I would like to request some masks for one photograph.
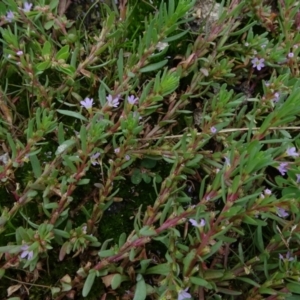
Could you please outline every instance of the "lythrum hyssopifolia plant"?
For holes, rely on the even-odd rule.
[[[49,0],[27,1],[5,0],[0,3],[0,247],[0,299],[179,299],[298,299],[300,295],[300,269],[299,256],[300,220],[299,96],[300,4],[292,0],[281,1],[231,0],[225,1],[203,0],[145,0],[67,1]]]

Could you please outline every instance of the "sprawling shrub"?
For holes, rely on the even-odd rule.
[[[0,255],[1,299],[179,299],[298,299],[300,292],[299,237],[300,169],[299,146],[300,80],[299,76],[300,4],[292,0],[281,1],[231,0],[216,3],[212,0],[147,0],[93,1],[41,0],[29,2],[3,0],[0,4],[1,63],[0,74]]]

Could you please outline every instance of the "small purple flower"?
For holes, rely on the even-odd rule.
[[[138,102],[139,98],[135,98],[135,97],[136,96],[132,95],[128,97],[128,102],[132,105],[134,105],[136,102],[137,100]]]
[[[296,178],[296,183],[300,183],[300,174],[296,174],[297,180]]]
[[[85,109],[90,110],[92,107],[93,103],[93,99],[91,98],[86,97],[83,101],[80,102],[82,107],[87,108]]]
[[[280,95],[277,91],[275,94],[274,92],[274,98],[272,99],[274,102],[278,102],[280,99]]]
[[[12,21],[14,18],[14,13],[12,11],[8,11],[5,18],[7,20],[5,21],[11,22],[12,22]]]
[[[265,61],[264,58],[258,59],[256,56],[255,58],[251,60],[251,63],[254,65],[252,66],[255,70],[255,68],[259,71],[265,66],[264,61]]]
[[[120,96],[118,95],[114,98],[113,99],[111,95],[109,95],[105,98],[107,99],[108,106],[112,107],[116,107],[114,108],[118,107],[119,103],[119,98]]]
[[[27,260],[31,260],[33,256],[33,251],[28,251],[29,247],[27,244],[24,244],[21,248],[22,252],[20,256],[21,258],[25,259],[27,255]]]
[[[217,131],[217,130],[213,125],[210,129],[211,133],[215,134]]]
[[[282,218],[284,218],[288,216],[289,216],[289,212],[288,214],[283,208],[277,208],[277,215]]]
[[[283,177],[286,173],[287,171],[287,169],[288,163],[280,163],[279,167],[277,168]]]
[[[224,157],[225,161],[225,164],[228,166],[232,165],[230,163],[230,159],[228,157]]]
[[[271,195],[272,193],[273,192],[269,189],[265,189],[264,191],[265,195]]]
[[[94,153],[96,154],[91,155],[90,160],[91,158],[91,164],[94,166],[99,164],[99,162],[97,160],[100,155],[100,153],[98,152]]]
[[[300,155],[296,152],[296,148],[294,147],[290,147],[292,148],[288,148],[286,152],[287,155],[289,156],[296,157]]]
[[[187,287],[185,290],[180,290],[178,293],[178,299],[176,300],[180,300],[189,299],[192,297],[190,293],[189,295],[188,291],[187,293],[188,289]]]
[[[120,152],[120,148],[116,148],[115,150],[114,148],[114,151],[116,154]]]
[[[130,160],[130,156],[129,155],[125,155],[125,160],[129,161]]]
[[[164,50],[165,48],[169,46],[170,45],[166,42],[158,42],[157,46],[156,44],[156,49],[158,49],[160,51]]]
[[[192,219],[190,219],[189,222],[194,226],[200,228],[205,226],[206,222],[204,219],[201,219],[199,224],[196,220]]]
[[[26,12],[30,12],[31,9],[33,4],[31,3],[26,2],[24,3],[24,7],[23,11]]]
[[[295,258],[290,255],[292,254],[288,251],[286,255],[286,258],[283,258],[285,257],[281,254],[279,254],[279,258],[282,260],[293,261]]]
[[[15,53],[19,56],[22,56],[23,55],[23,51],[20,50]]]
[[[291,58],[295,57],[294,56],[294,54],[295,53],[292,52],[288,53],[288,57]]]

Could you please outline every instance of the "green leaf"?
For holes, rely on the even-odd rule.
[[[68,66],[58,66],[57,69],[65,74],[70,76],[73,77],[75,73],[75,71],[76,71],[74,67],[70,65],[66,65]]]
[[[142,160],[141,165],[143,167],[150,169],[156,166],[157,162],[156,160],[150,159],[148,158],[146,158]]]
[[[96,272],[95,270],[91,270],[84,284],[84,286],[82,292],[82,296],[85,297],[88,295],[91,289],[94,282],[96,276]]]
[[[44,24],[44,28],[47,30],[51,29],[54,24],[55,21],[53,20],[51,20],[49,21]]]
[[[58,109],[55,111],[59,112],[59,113],[64,115],[73,117],[79,119],[83,121],[87,121],[87,119],[79,113],[73,111],[65,110]]]
[[[17,246],[13,245],[11,246],[6,246],[0,247],[0,253],[5,253],[7,252],[12,254],[20,252],[21,248],[21,246]]]
[[[146,270],[145,274],[151,274],[168,275],[170,272],[170,264],[168,263],[165,263],[158,265],[150,268]]]
[[[113,256],[115,254],[113,249],[108,249],[110,250],[103,250],[98,252],[98,254],[100,257],[101,258],[110,257],[108,256]]]
[[[119,242],[118,243],[120,249],[124,244],[125,244],[127,235],[125,235],[127,234],[123,232],[120,236],[119,238]]]
[[[198,277],[190,277],[190,281],[194,284],[198,286],[200,286],[204,287],[208,289],[211,289],[212,287],[212,285],[210,283],[203,279]]]
[[[228,295],[237,296],[242,294],[242,292],[232,290],[224,288],[222,288],[218,287],[217,290],[217,292],[223,293]]]
[[[47,40],[44,44],[42,51],[42,55],[43,57],[48,59],[49,57],[50,59],[51,49],[52,47],[50,42],[48,41]]]
[[[185,34],[189,32],[189,30],[184,30],[186,31],[180,32],[180,33],[169,37],[164,39],[162,42],[166,42],[166,43],[174,41],[179,39],[185,35]]]
[[[147,295],[146,292],[146,285],[143,276],[140,274],[138,274],[137,277],[137,283],[135,292],[133,300],[145,300]]]
[[[30,155],[29,157],[32,167],[34,175],[36,179],[40,177],[42,174],[40,163],[36,155]]]
[[[123,80],[123,63],[124,65],[123,59],[124,55],[123,57],[123,49],[121,49],[119,53],[119,57],[117,61],[117,65],[118,73],[119,81],[122,82]]]
[[[11,134],[9,133],[7,133],[7,140],[9,144],[10,148],[12,152],[12,157],[10,158],[15,159],[16,155],[16,145],[12,138]]]
[[[259,293],[262,294],[277,295],[277,291],[273,289],[269,288],[265,288],[261,287],[263,288],[259,288]]]
[[[67,60],[67,59],[69,55],[69,45],[66,45],[60,49],[57,53],[55,57],[57,60],[64,59],[62,60]]]
[[[142,177],[141,173],[139,169],[134,169],[132,174],[131,177],[131,181],[132,183],[137,185],[142,181]]]
[[[113,290],[117,289],[120,285],[122,281],[122,276],[119,274],[115,274],[112,279],[111,282],[111,286]]]
[[[247,283],[252,285],[258,288],[260,288],[260,285],[256,282],[249,278],[243,277],[241,277],[237,276],[236,279],[239,280],[240,280]]]
[[[157,235],[157,234],[154,228],[152,228],[149,226],[145,226],[139,231],[140,235],[145,236],[153,236]]]
[[[57,8],[59,3],[59,0],[51,0],[50,3],[49,7],[50,7],[51,10],[53,10]]]
[[[287,287],[288,290],[293,293],[300,294],[300,284],[295,282],[291,282],[293,283],[287,283],[286,287]]]
[[[255,232],[255,238],[254,240],[257,247],[261,253],[263,253],[265,248],[264,245],[262,230],[262,227],[260,226],[258,226]]]
[[[39,71],[43,71],[47,69],[51,66],[51,62],[49,61],[46,61],[39,63],[36,65],[36,69]]]
[[[200,167],[197,165],[202,158],[203,158],[203,155],[200,154],[196,154],[194,158],[192,160],[188,161],[187,162],[185,165],[187,167]]]
[[[147,184],[151,182],[151,177],[146,173],[142,173],[142,179],[143,179],[146,184],[147,182]]]
[[[238,215],[242,210],[243,210],[245,209],[241,206],[235,205],[237,206],[233,206],[228,209],[223,215],[225,217],[230,217]]]
[[[258,224],[255,219],[254,219],[247,215],[244,215],[243,218],[242,222],[248,224],[257,226]]]
[[[77,182],[77,185],[85,185],[89,183],[90,181],[90,179],[88,178],[83,178],[85,179],[81,179],[81,180]]]
[[[163,61],[151,64],[144,67],[140,69],[140,72],[143,73],[155,71],[159,69],[160,69],[167,64],[168,60],[163,60]]]

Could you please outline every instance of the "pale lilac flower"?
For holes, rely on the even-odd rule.
[[[199,224],[196,220],[192,219],[189,219],[189,222],[194,226],[200,228],[200,227],[204,227],[206,223],[207,222],[203,219],[200,220],[200,222]]]
[[[269,189],[265,189],[264,191],[265,195],[271,195],[272,193],[273,192]]]
[[[116,154],[120,152],[120,148],[116,148],[115,150],[114,148],[114,151]]]
[[[288,57],[291,58],[295,57],[294,56],[294,54],[295,53],[292,52],[288,53]]]
[[[135,98],[135,97],[136,96],[132,95],[128,97],[128,102],[132,105],[133,105],[137,102],[135,101],[138,101],[139,98]]]
[[[228,157],[224,157],[225,161],[225,164],[228,166],[230,166],[230,159]]]
[[[280,163],[279,167],[277,168],[283,177],[286,173],[287,171],[287,169],[288,163]]]
[[[157,46],[156,44],[156,49],[160,51],[164,50],[167,46],[168,47],[169,44],[164,42],[158,42]]]
[[[31,3],[26,2],[24,3],[24,7],[23,11],[26,12],[30,12],[31,9],[33,4]]]
[[[130,160],[130,156],[129,155],[125,155],[125,160],[129,161]]]
[[[279,254],[279,258],[282,260],[294,261],[292,260],[296,259],[290,255],[292,254],[288,251],[286,255],[286,258],[283,258],[285,257],[281,254]]]
[[[296,174],[297,180],[296,178],[296,183],[300,183],[300,174]]]
[[[210,129],[211,133],[213,133],[213,134],[217,132],[217,130],[213,125]]]
[[[93,99],[91,98],[86,97],[83,101],[80,102],[82,107],[87,108],[85,109],[90,110],[92,107],[93,103]]]
[[[109,95],[105,98],[107,99],[108,106],[112,107],[116,107],[114,108],[118,107],[119,103],[119,98],[120,96],[118,95],[114,98],[113,99],[111,95]]]
[[[282,218],[284,218],[288,216],[289,216],[289,212],[288,214],[283,208],[277,208],[277,215]]]
[[[0,156],[0,163],[1,161],[4,165],[8,164],[9,158],[9,154],[8,153],[4,153],[4,154]]]
[[[91,158],[91,164],[94,166],[99,164],[99,162],[97,160],[100,155],[100,153],[98,152],[94,153],[96,154],[91,155],[90,160]]]
[[[27,260],[31,260],[33,256],[33,251],[28,251],[29,247],[27,244],[24,244],[21,248],[22,252],[20,256],[20,257],[24,259],[27,255]]]
[[[278,102],[280,98],[280,94],[277,92],[275,93],[274,94],[274,98],[272,99],[274,102]]]
[[[82,229],[83,234],[86,234],[87,232],[87,226],[83,226]]]
[[[12,22],[12,21],[14,18],[14,13],[12,11],[8,11],[5,18],[7,20],[5,21],[11,22]]]
[[[188,289],[187,287],[185,290],[180,290],[178,293],[178,299],[176,300],[180,300],[189,299],[192,297],[190,293],[189,295],[188,291],[187,293]]]
[[[296,152],[296,148],[294,147],[290,147],[292,148],[288,148],[286,152],[287,155],[289,156],[296,157],[300,155]]]
[[[258,59],[256,56],[255,58],[251,60],[251,62],[253,65],[254,70],[255,68],[259,71],[265,66],[264,61],[265,61],[264,58]]]
[[[19,56],[23,55],[23,51],[20,50],[15,53]]]

